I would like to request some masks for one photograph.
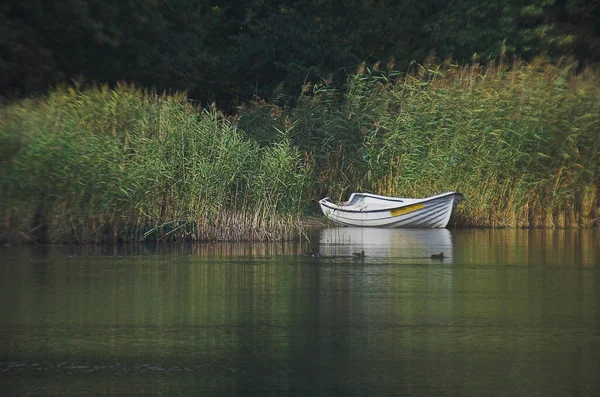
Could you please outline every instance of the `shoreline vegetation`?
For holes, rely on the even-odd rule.
[[[90,243],[150,241],[276,241],[302,238],[310,218],[320,215],[317,201],[326,195],[339,202],[355,191],[407,197],[423,197],[446,191],[460,191],[467,198],[457,208],[451,225],[459,227],[557,228],[596,227],[600,224],[600,74],[591,68],[577,71],[575,63],[553,64],[540,59],[527,63],[516,61],[510,64],[457,66],[450,63],[414,65],[405,73],[360,69],[341,92],[326,83],[307,87],[292,109],[259,100],[241,106],[235,114],[228,117],[214,107],[200,108],[180,93],[158,95],[127,84],[114,86],[58,87],[42,98],[28,99],[2,106],[0,125],[0,241],[4,243]]]

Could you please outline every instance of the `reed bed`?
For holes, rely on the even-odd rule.
[[[22,102],[3,108],[0,140],[2,168],[0,175],[2,233],[4,241],[71,242],[77,243],[150,240],[245,241],[287,240],[297,238],[303,231],[297,215],[306,176],[299,152],[285,136],[275,145],[265,148],[245,138],[233,123],[213,108],[204,110],[195,107],[181,94],[159,96],[124,84],[111,89],[105,86],[84,89],[64,88],[56,90],[43,100]]]
[[[592,68],[577,72],[574,64],[556,65],[539,60],[529,64],[515,62],[510,65],[413,65],[408,73],[381,73],[364,70],[351,77],[344,92],[324,84],[307,88],[294,108],[284,108],[262,101],[246,104],[234,117],[226,117],[213,107],[204,110],[192,105],[182,94],[158,95],[127,85],[56,89],[45,98],[23,101],[2,107],[0,123],[0,240],[20,242],[209,241],[268,241],[296,239],[304,233],[303,217],[320,213],[316,200],[325,196],[341,201],[355,190],[389,195],[422,197],[449,190],[462,192],[467,198],[457,209],[453,225],[471,227],[591,227],[600,225],[600,74]]]
[[[576,72],[576,64],[550,64],[542,59],[527,64],[516,61],[509,65],[454,65],[450,63],[413,65],[408,73],[382,73],[363,70],[352,77],[344,91],[340,92],[325,84],[311,88],[287,114],[272,105],[264,105],[262,111],[272,115],[273,125],[280,125],[288,117],[294,125],[291,135],[295,144],[305,153],[306,164],[310,164],[311,190],[305,197],[329,197],[342,201],[353,191],[368,191],[380,194],[421,197],[452,190],[464,193],[467,199],[458,208],[454,222],[457,226],[478,227],[587,227],[600,225],[600,88],[598,71],[590,69]],[[256,110],[248,109],[248,113],[255,116]]]

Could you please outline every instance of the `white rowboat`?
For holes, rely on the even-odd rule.
[[[454,192],[445,193],[421,199],[389,197],[366,193],[353,193],[347,202],[338,205],[333,203],[329,197],[321,199],[319,203],[325,216],[336,223],[347,226],[371,227],[412,228],[445,228],[457,203],[464,198],[462,194]]]

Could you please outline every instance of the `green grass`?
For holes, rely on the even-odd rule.
[[[296,238],[302,232],[297,214],[306,175],[301,165],[299,153],[284,136],[277,145],[265,149],[244,137],[231,122],[214,109],[206,110],[197,109],[181,95],[157,96],[126,85],[114,88],[94,87],[83,90],[68,88],[56,90],[43,100],[22,102],[3,109],[1,142],[2,158],[0,207],[4,222],[2,228],[7,240],[37,240],[51,242],[76,242],[127,241],[177,239],[208,241],[221,240],[275,240]]]
[[[488,227],[588,227],[599,224],[600,207],[600,93],[599,74],[591,69],[576,74],[574,64],[554,65],[539,60],[530,64],[515,63],[509,66],[444,65],[414,66],[408,74],[381,74],[368,72],[355,75],[349,82],[346,92],[338,92],[327,86],[315,87],[310,95],[304,95],[289,116],[294,122],[293,140],[312,161],[312,196],[329,196],[340,201],[353,191],[367,191],[390,195],[422,197],[449,190],[464,192],[467,199],[458,208],[454,224],[461,226]]]
[[[407,74],[366,72],[353,75],[343,93],[325,84],[308,88],[292,110],[263,102],[247,103],[236,116],[226,117],[217,110],[196,108],[182,94],[156,95],[125,84],[116,87],[58,88],[43,98],[22,101],[2,107],[0,123],[0,241],[87,242],[161,240],[226,241],[295,239],[303,234],[302,216],[318,213],[317,200],[325,195],[340,201],[356,190],[389,195],[422,197],[450,190],[463,192],[467,199],[457,208],[454,225],[472,227],[593,227],[600,223],[600,74],[591,68],[576,73],[573,64],[551,65],[541,60],[528,64],[516,62],[508,66],[414,65]]]

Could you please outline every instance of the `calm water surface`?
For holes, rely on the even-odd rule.
[[[6,248],[0,249],[0,395],[69,395],[402,396],[596,396],[600,394],[600,237],[599,231],[384,230],[345,228],[314,231],[309,244],[240,245],[228,244]],[[312,247],[322,255],[318,258],[301,255]],[[443,252],[447,260],[431,260],[431,254]],[[351,255],[364,249],[366,258],[356,259]]]

